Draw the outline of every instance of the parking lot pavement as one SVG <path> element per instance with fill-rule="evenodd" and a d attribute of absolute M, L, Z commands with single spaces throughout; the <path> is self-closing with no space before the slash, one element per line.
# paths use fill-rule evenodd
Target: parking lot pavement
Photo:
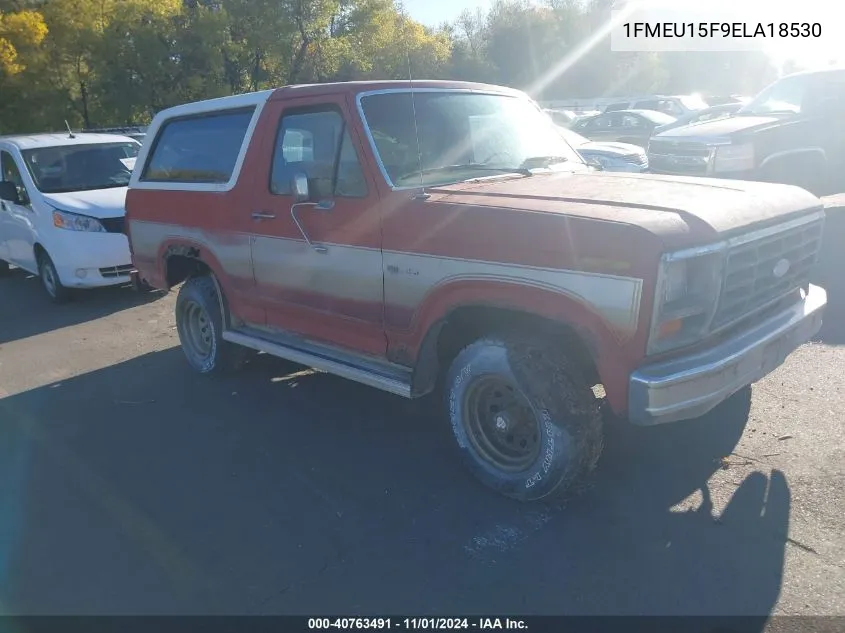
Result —
<path fill-rule="evenodd" d="M 842 315 L 831 315 L 822 340 L 804 347 L 752 391 L 737 396 L 704 419 L 652 429 L 636 429 L 616 422 L 591 489 L 565 507 L 522 506 L 493 495 L 468 476 L 455 458 L 447 426 L 434 401 L 411 402 L 262 355 L 230 379 L 213 379 L 193 374 L 181 355 L 172 318 L 174 295 L 136 295 L 125 289 L 85 294 L 66 307 L 47 304 L 35 279 L 16 274 L 0 283 L 0 607 L 6 613 L 486 613 L 649 614 L 729 613 L 845 614 L 845 543 L 843 539 L 845 448 L 845 340 L 841 336 Z"/>

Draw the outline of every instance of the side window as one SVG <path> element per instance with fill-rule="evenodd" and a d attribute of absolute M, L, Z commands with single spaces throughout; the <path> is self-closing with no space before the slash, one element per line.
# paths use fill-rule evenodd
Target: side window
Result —
<path fill-rule="evenodd" d="M 18 190 L 19 198 L 23 201 L 28 201 L 29 199 L 20 171 L 11 154 L 5 151 L 0 151 L 0 170 L 2 170 L 2 181 L 11 182 L 15 184 Z"/>
<path fill-rule="evenodd" d="M 599 130 L 609 128 L 611 121 L 610 115 L 601 115 L 595 117 L 587 122 L 585 126 L 589 130 Z"/>
<path fill-rule="evenodd" d="M 278 195 L 290 195 L 292 179 L 296 173 L 304 173 L 308 178 L 312 197 L 317 199 L 335 197 L 364 197 L 368 194 L 365 176 L 353 143 L 343 118 L 337 110 L 328 108 L 295 112 L 283 115 L 280 125 L 274 150 L 270 184 L 271 193 Z"/>
<path fill-rule="evenodd" d="M 12 156 L 7 151 L 2 151 L 0 154 L 0 163 L 2 166 L 2 180 L 15 183 L 18 186 L 23 186 L 23 181 L 19 170 Z"/>
<path fill-rule="evenodd" d="M 171 120 L 162 127 L 153 144 L 151 154 L 141 175 L 141 181 L 194 183 L 227 183 L 231 178 L 255 109 L 248 108 Z"/>
<path fill-rule="evenodd" d="M 634 104 L 633 108 L 636 109 L 655 110 L 659 110 L 660 106 L 660 102 L 656 100 L 649 100 L 645 101 L 641 101 Z"/>
<path fill-rule="evenodd" d="M 620 127 L 627 128 L 635 128 L 642 127 L 642 121 L 636 116 L 630 114 L 626 114 L 621 117 L 620 123 Z"/>
<path fill-rule="evenodd" d="M 650 108 L 676 117 L 684 114 L 684 109 L 676 102 L 672 100 L 662 100 L 657 104 L 656 108 Z"/>
<path fill-rule="evenodd" d="M 830 77 L 823 77 L 814 85 L 810 87 L 801 108 L 805 110 L 810 114 L 817 114 L 824 115 L 834 113 L 841 116 L 845 103 L 845 78 L 841 75 L 835 75 Z"/>
<path fill-rule="evenodd" d="M 628 109 L 628 102 L 624 103 L 616 103 L 608 105 L 605 109 L 605 112 L 617 111 L 622 110 Z"/>

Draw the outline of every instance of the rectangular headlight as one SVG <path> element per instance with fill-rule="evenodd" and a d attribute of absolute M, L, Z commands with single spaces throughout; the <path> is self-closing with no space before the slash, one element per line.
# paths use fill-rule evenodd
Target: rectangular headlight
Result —
<path fill-rule="evenodd" d="M 749 143 L 743 144 L 721 146 L 716 149 L 713 170 L 718 173 L 731 172 L 750 170 L 754 168 L 754 149 L 753 144 Z"/>
<path fill-rule="evenodd" d="M 706 336 L 717 306 L 721 285 L 724 262 L 724 244 L 709 247 L 698 248 L 666 254 L 661 259 L 655 294 L 653 315 L 647 353 L 654 354 L 689 345 Z"/>

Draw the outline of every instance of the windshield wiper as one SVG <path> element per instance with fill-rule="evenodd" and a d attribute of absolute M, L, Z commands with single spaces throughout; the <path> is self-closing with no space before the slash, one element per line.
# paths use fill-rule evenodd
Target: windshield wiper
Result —
<path fill-rule="evenodd" d="M 420 170 L 415 170 L 401 176 L 396 180 L 403 180 L 421 174 L 423 175 L 442 172 L 451 172 L 469 170 L 486 171 L 504 173 L 517 173 L 526 176 L 533 176 L 532 172 L 528 169 L 522 166 L 518 167 L 495 167 L 480 163 L 465 163 L 428 168 Z"/>
<path fill-rule="evenodd" d="M 548 156 L 536 156 L 525 159 L 520 167 L 525 169 L 543 167 L 548 167 L 554 164 L 569 162 L 569 158 L 562 156 L 550 155 Z"/>

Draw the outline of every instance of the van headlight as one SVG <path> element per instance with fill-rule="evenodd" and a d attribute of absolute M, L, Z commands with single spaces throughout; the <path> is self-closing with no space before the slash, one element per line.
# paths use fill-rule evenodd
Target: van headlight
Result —
<path fill-rule="evenodd" d="M 94 218 L 87 216 L 54 209 L 52 214 L 54 226 L 57 228 L 76 231 L 93 232 L 106 232 L 106 230 L 100 221 Z"/>
<path fill-rule="evenodd" d="M 754 146 L 750 143 L 720 146 L 716 148 L 714 159 L 714 171 L 718 173 L 744 171 L 754 169 Z"/>
<path fill-rule="evenodd" d="M 656 285 L 652 323 L 647 350 L 648 354 L 660 353 L 694 343 L 707 335 L 720 295 L 725 248 L 723 244 L 710 247 L 693 249 L 666 254 L 661 259 Z"/>

